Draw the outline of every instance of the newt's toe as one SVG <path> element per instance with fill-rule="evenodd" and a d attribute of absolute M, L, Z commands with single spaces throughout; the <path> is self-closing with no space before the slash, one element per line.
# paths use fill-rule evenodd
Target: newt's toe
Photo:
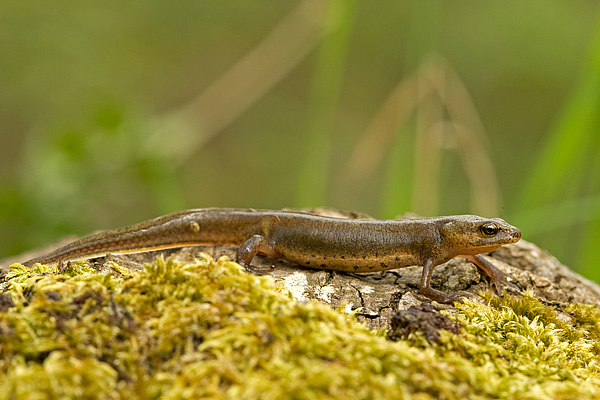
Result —
<path fill-rule="evenodd" d="M 522 291 L 520 287 L 508 280 L 514 278 L 502 275 L 504 276 L 496 277 L 496 279 L 492 279 L 491 283 L 497 293 L 501 295 L 505 289 L 511 292 L 515 293 L 519 293 Z"/>

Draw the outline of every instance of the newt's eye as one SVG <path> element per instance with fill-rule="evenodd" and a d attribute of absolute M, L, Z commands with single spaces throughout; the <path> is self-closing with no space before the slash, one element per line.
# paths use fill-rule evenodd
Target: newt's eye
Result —
<path fill-rule="evenodd" d="M 494 236 L 498 233 L 499 229 L 498 225 L 494 223 L 484 223 L 486 224 L 481 225 L 480 230 L 483 235 L 487 237 L 491 237 Z"/>

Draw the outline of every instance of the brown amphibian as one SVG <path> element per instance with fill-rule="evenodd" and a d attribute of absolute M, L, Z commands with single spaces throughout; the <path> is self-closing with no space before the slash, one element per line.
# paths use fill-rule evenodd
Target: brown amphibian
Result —
<path fill-rule="evenodd" d="M 450 303 L 470 294 L 465 292 L 445 293 L 430 286 L 432 274 L 435 267 L 457 257 L 463 257 L 471 261 L 490 277 L 492 285 L 499 291 L 506 286 L 516 287 L 508 281 L 503 273 L 479 255 L 494 250 L 505 244 L 517 242 L 521 236 L 521 231 L 498 218 L 490 219 L 469 215 L 409 219 L 387 220 L 354 219 L 326 217 L 306 212 L 208 208 L 181 211 L 119 229 L 102 232 L 78 240 L 44 256 L 29 260 L 23 265 L 30 266 L 36 263 L 47 264 L 91 258 L 111 253 L 131 253 L 191 245 L 220 244 L 239 245 L 236 261 L 251 271 L 251 260 L 257 253 L 290 261 L 309 268 L 354 272 L 368 272 L 386 270 L 418 265 L 423 267 L 419 289 L 423 295 L 438 302 Z"/>

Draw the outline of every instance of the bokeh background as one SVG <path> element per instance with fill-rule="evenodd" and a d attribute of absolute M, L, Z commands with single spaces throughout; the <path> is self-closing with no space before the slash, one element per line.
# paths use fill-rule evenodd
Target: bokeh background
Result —
<path fill-rule="evenodd" d="M 600 281 L 600 19 L 597 1 L 528 0 L 511 2 L 417 0 L 382 3 L 356 0 L 244 1 L 121 1 L 85 2 L 62 0 L 45 3 L 3 0 L 0 9 L 0 257 L 12 255 L 70 234 L 83 235 L 95 230 L 120 227 L 180 209 L 212 206 L 266 208 L 330 206 L 365 212 L 382 219 L 413 211 L 422 216 L 467 213 L 502 217 L 521 228 L 525 239 L 535 242 L 588 277 Z"/>

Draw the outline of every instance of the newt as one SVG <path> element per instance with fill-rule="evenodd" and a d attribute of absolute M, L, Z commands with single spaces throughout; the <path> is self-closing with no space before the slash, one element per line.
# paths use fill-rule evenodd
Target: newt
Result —
<path fill-rule="evenodd" d="M 500 292 L 506 286 L 519 290 L 514 284 L 510 283 L 502 272 L 481 256 L 504 245 L 517 242 L 521 236 L 520 230 L 498 218 L 489 219 L 471 215 L 388 220 L 353 219 L 322 216 L 305 212 L 209 208 L 180 211 L 126 227 L 97 233 L 73 242 L 46 255 L 26 261 L 23 265 L 30 266 L 36 263 L 49 264 L 97 257 L 111 253 L 132 253 L 192 245 L 238 245 L 236 261 L 250 271 L 252 259 L 258 254 L 287 260 L 308 268 L 352 272 L 367 272 L 387 270 L 411 266 L 423 266 L 419 287 L 420 293 L 433 300 L 443 303 L 450 303 L 473 295 L 466 292 L 445 293 L 430 286 L 434 268 L 456 257 L 468 259 L 489 276 L 492 285 Z"/>

